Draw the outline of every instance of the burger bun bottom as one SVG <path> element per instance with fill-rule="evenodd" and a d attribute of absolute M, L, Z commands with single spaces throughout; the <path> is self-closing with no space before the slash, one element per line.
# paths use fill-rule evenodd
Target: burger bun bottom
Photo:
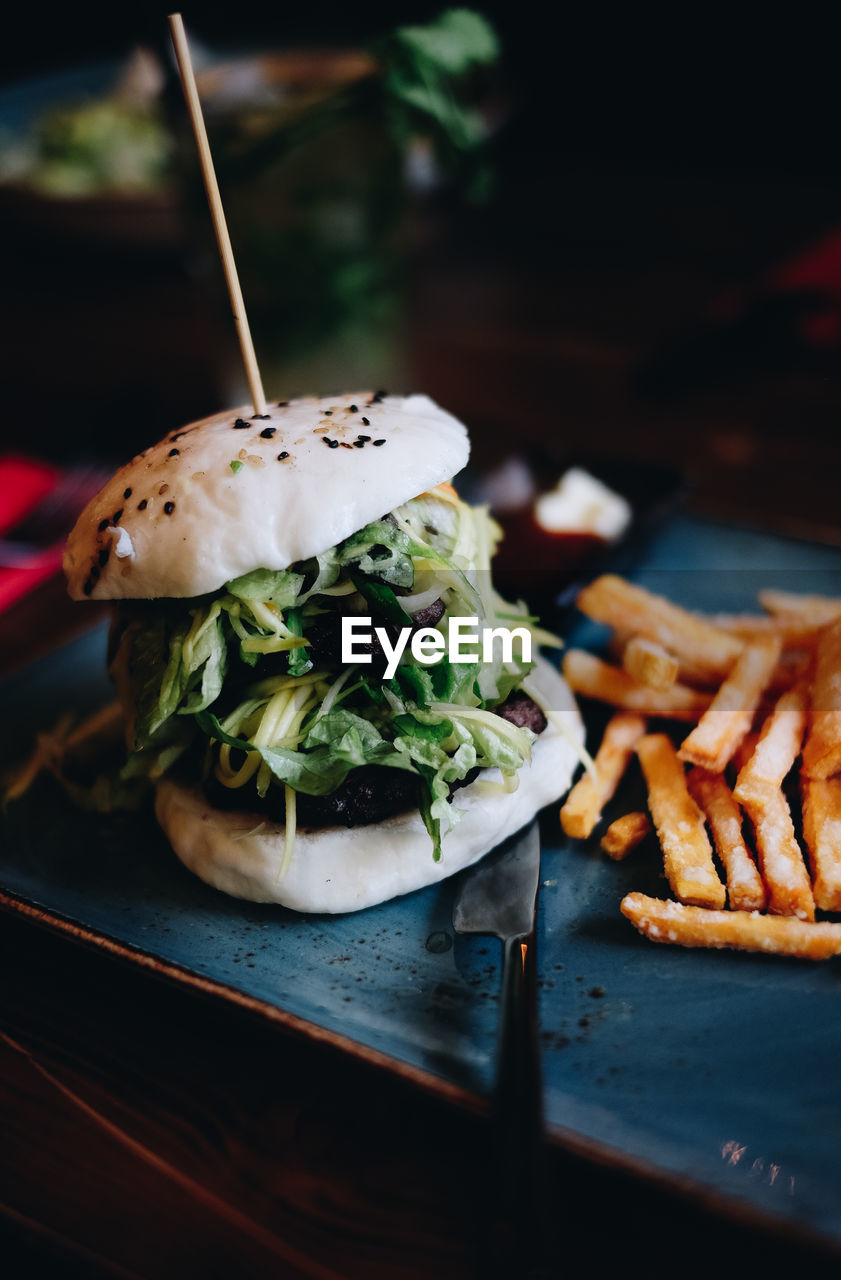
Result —
<path fill-rule="evenodd" d="M 452 803 L 460 812 L 460 820 L 443 838 L 441 860 L 434 861 L 430 837 L 417 810 L 400 814 L 380 823 L 358 827 L 298 828 L 291 863 L 281 877 L 285 828 L 264 820 L 255 812 L 217 810 L 208 803 L 201 788 L 167 776 L 159 782 L 156 795 L 156 816 L 179 859 L 203 881 L 235 897 L 258 902 L 273 902 L 303 913 L 340 913 L 356 911 L 439 881 L 470 865 L 528 823 L 541 808 L 565 795 L 579 758 L 574 743 L 583 741 L 584 729 L 572 694 L 555 668 L 541 658 L 530 676 L 542 700 L 563 724 L 564 732 L 551 722 L 533 744 L 531 761 L 520 770 L 518 790 L 506 793 L 498 787 L 502 777 L 497 769 L 484 770 L 480 778 L 454 794 Z"/>

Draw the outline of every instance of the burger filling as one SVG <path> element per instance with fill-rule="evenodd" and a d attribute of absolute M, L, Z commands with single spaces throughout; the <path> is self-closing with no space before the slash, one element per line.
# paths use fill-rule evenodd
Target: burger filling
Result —
<path fill-rule="evenodd" d="M 416 660 L 408 644 L 390 677 L 383 645 L 374 636 L 367 646 L 370 663 L 342 662 L 342 617 L 365 617 L 392 638 L 400 628 L 434 627 L 446 636 L 449 617 L 472 617 L 481 628 L 527 628 L 534 644 L 558 642 L 538 629 L 522 604 L 507 604 L 492 587 L 489 566 L 500 532 L 485 510 L 464 503 L 444 484 L 398 508 L 318 556 L 283 570 L 259 569 L 226 584 L 217 594 L 196 599 L 131 602 L 122 606 L 112 633 L 110 667 L 127 714 L 130 755 L 122 775 L 158 777 L 184 756 L 200 758 L 205 786 L 214 803 L 259 810 L 286 823 L 288 858 L 297 826 L 378 821 L 392 813 L 419 806 L 437 860 L 443 835 L 459 820 L 457 790 L 484 769 L 498 768 L 501 778 L 484 784 L 511 791 L 546 719 L 530 695 L 528 663 L 516 639 L 508 655 L 500 639 L 489 653 L 468 661 L 451 661 L 447 652 L 432 666 Z"/>

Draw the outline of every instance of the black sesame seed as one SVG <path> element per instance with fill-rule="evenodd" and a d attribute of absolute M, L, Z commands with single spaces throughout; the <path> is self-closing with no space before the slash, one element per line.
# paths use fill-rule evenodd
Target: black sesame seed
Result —
<path fill-rule="evenodd" d="M 260 433 L 260 438 L 271 439 L 276 432 L 276 428 L 272 427 L 263 429 Z"/>
<path fill-rule="evenodd" d="M 132 494 L 132 490 L 130 487 L 125 489 L 123 495 L 124 499 L 130 498 Z"/>
<path fill-rule="evenodd" d="M 270 418 L 271 414 L 260 414 L 256 413 L 252 416 L 252 420 L 264 420 Z"/>
<path fill-rule="evenodd" d="M 250 423 L 242 418 L 237 418 L 234 424 L 234 428 L 239 430 L 244 429 L 250 429 Z"/>
<path fill-rule="evenodd" d="M 364 443 L 370 441 L 371 437 L 368 435 L 363 434 L 359 434 L 357 438 L 360 442 Z"/>
<path fill-rule="evenodd" d="M 99 565 L 104 567 L 108 560 L 110 552 L 110 548 L 103 548 L 99 553 L 98 559 L 99 561 Z"/>
<path fill-rule="evenodd" d="M 167 501 L 164 505 L 164 512 L 168 515 L 172 514 L 175 508 L 175 503 L 172 501 Z"/>
<path fill-rule="evenodd" d="M 324 412 L 324 416 L 332 416 L 333 411 L 331 410 L 325 410 Z"/>
<path fill-rule="evenodd" d="M 356 404 L 353 404 L 349 405 L 349 412 L 354 413 L 358 412 L 358 407 Z"/>
<path fill-rule="evenodd" d="M 93 582 L 91 579 L 87 579 L 83 585 L 83 591 L 85 595 L 90 595 L 93 589 Z"/>
<path fill-rule="evenodd" d="M 107 518 L 100 521 L 98 528 L 99 532 L 102 532 L 109 527 L 110 522 Z"/>
<path fill-rule="evenodd" d="M 288 451 L 283 451 L 277 455 L 277 460 L 282 461 L 286 459 L 289 455 Z"/>
<path fill-rule="evenodd" d="M 383 445 L 387 442 L 383 438 L 373 441 L 373 446 L 378 447 Z"/>
<path fill-rule="evenodd" d="M 370 403 L 375 404 L 379 403 L 387 396 L 388 392 L 383 389 L 376 391 L 371 399 Z"/>
<path fill-rule="evenodd" d="M 94 564 L 91 568 L 90 573 L 90 577 L 94 582 L 98 580 L 100 575 L 100 569 L 98 565 Z"/>
<path fill-rule="evenodd" d="M 144 499 L 137 505 L 137 510 L 140 511 L 145 510 L 148 504 L 148 500 Z"/>
<path fill-rule="evenodd" d="M 277 403 L 279 407 L 284 407 L 288 406 L 289 402 L 290 401 L 279 401 Z"/>
<path fill-rule="evenodd" d="M 180 431 L 170 436 L 170 442 L 173 443 L 187 433 L 184 431 Z"/>
<path fill-rule="evenodd" d="M 170 457 L 179 456 L 181 451 L 177 448 L 172 448 L 169 452 L 168 456 Z"/>
<path fill-rule="evenodd" d="M 370 425 L 369 419 L 367 417 L 363 416 L 361 419 L 362 424 L 366 426 Z"/>
<path fill-rule="evenodd" d="M 353 442 L 353 446 L 357 448 L 364 448 L 365 442 L 363 439 L 358 439 Z"/>
<path fill-rule="evenodd" d="M 339 444 L 339 440 L 333 439 L 328 441 L 327 441 L 329 448 L 333 449 L 337 448 Z"/>
<path fill-rule="evenodd" d="M 114 525 L 118 524 L 123 514 L 124 509 L 120 508 L 117 512 L 116 511 L 112 517 L 111 523 Z"/>

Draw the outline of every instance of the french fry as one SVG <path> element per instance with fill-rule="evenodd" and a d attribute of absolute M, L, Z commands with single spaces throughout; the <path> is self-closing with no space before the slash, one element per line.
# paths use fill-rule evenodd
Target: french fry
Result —
<path fill-rule="evenodd" d="M 749 730 L 761 696 L 773 673 L 781 652 L 781 643 L 778 637 L 770 637 L 745 647 L 702 718 L 681 745 L 679 755 L 682 760 L 701 766 L 712 772 L 722 772 Z"/>
<path fill-rule="evenodd" d="M 754 752 L 759 738 L 759 733 L 751 732 L 746 734 L 735 754 L 731 763 L 735 768 L 737 775 L 750 759 Z"/>
<path fill-rule="evenodd" d="M 728 904 L 731 909 L 750 911 L 765 909 L 767 899 L 764 885 L 756 864 L 744 841 L 742 831 L 742 815 L 722 774 L 711 773 L 697 766 L 688 773 L 688 785 L 690 793 L 706 815 L 717 853 L 726 873 Z"/>
<path fill-rule="evenodd" d="M 738 615 L 719 614 L 710 616 L 709 621 L 721 630 L 737 636 L 748 643 L 772 635 L 778 635 L 781 639 L 784 649 L 795 649 L 799 648 L 812 649 L 817 643 L 824 623 L 817 624 L 812 621 L 785 614 L 773 615 Z"/>
<path fill-rule="evenodd" d="M 816 627 L 824 627 L 841 615 L 841 599 L 817 595 L 802 594 L 770 589 L 759 591 L 759 604 L 769 613 L 786 621 L 796 621 Z"/>
<path fill-rule="evenodd" d="M 688 791 L 684 772 L 670 739 L 664 734 L 650 734 L 640 738 L 636 748 L 648 787 L 649 806 L 664 856 L 664 868 L 673 893 L 680 901 L 711 908 L 724 908 L 727 893 L 714 867 L 711 847 L 704 825 L 703 815 Z"/>
<path fill-rule="evenodd" d="M 805 730 L 808 704 L 808 687 L 804 681 L 780 697 L 764 722 L 752 754 L 741 766 L 734 791 L 735 799 L 740 803 L 762 784 L 779 787 L 791 769 L 800 751 Z"/>
<path fill-rule="evenodd" d="M 595 698 L 615 706 L 644 715 L 665 717 L 687 722 L 697 722 L 711 702 L 711 695 L 677 683 L 665 690 L 657 690 L 638 684 L 622 670 L 604 662 L 583 650 L 570 649 L 566 651 L 563 661 L 563 673 L 571 689 L 583 696 Z"/>
<path fill-rule="evenodd" d="M 816 905 L 824 911 L 841 912 L 841 776 L 825 779 L 811 779 L 801 778 L 804 841 L 809 852 L 812 874 L 813 891 Z"/>
<path fill-rule="evenodd" d="M 603 738 L 594 760 L 597 782 L 590 772 L 585 772 L 572 789 L 560 811 L 561 823 L 566 834 L 572 838 L 583 839 L 589 836 L 601 816 L 601 810 L 613 795 L 634 751 L 635 744 L 645 732 L 645 720 L 639 715 L 619 712 L 613 716 L 606 727 Z"/>
<path fill-rule="evenodd" d="M 751 912 L 707 910 L 654 898 L 636 892 L 626 895 L 621 904 L 621 912 L 650 940 L 684 946 L 764 952 L 811 960 L 826 959 L 841 953 L 841 923 L 808 923 L 789 917 L 769 916 Z"/>
<path fill-rule="evenodd" d="M 678 661 L 659 644 L 642 636 L 632 636 L 622 652 L 622 664 L 625 671 L 635 682 L 657 690 L 665 690 L 674 684 L 677 679 L 679 668 Z"/>
<path fill-rule="evenodd" d="M 817 649 L 814 677 L 812 683 L 806 742 L 803 750 L 802 769 L 807 777 L 822 779 L 829 777 L 841 770 L 841 618 L 824 629 Z"/>
<path fill-rule="evenodd" d="M 796 838 L 788 802 L 779 787 L 762 784 L 752 787 L 741 802 L 754 828 L 758 860 L 768 897 L 768 909 L 772 914 L 797 917 L 804 920 L 814 920 L 815 904 L 807 869 Z"/>
<path fill-rule="evenodd" d="M 581 591 L 577 599 L 577 607 L 583 612 L 596 620 L 647 638 L 659 644 L 688 666 L 709 677 L 725 677 L 744 646 L 740 639 L 717 628 L 708 622 L 660 597 L 615 575 L 603 575 Z"/>
<path fill-rule="evenodd" d="M 622 860 L 639 845 L 652 829 L 650 820 L 646 814 L 641 812 L 631 812 L 615 820 L 607 829 L 600 843 L 602 849 L 615 861 Z"/>

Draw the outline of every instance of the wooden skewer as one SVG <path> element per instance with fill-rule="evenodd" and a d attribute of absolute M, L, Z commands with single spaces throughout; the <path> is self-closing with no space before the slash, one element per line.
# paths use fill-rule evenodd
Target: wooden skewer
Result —
<path fill-rule="evenodd" d="M 266 402 L 222 204 L 195 79 L 189 47 L 181 13 L 173 13 L 168 19 L 183 89 L 199 155 L 201 168 L 230 299 L 255 415 L 263 415 L 266 411 Z"/>

